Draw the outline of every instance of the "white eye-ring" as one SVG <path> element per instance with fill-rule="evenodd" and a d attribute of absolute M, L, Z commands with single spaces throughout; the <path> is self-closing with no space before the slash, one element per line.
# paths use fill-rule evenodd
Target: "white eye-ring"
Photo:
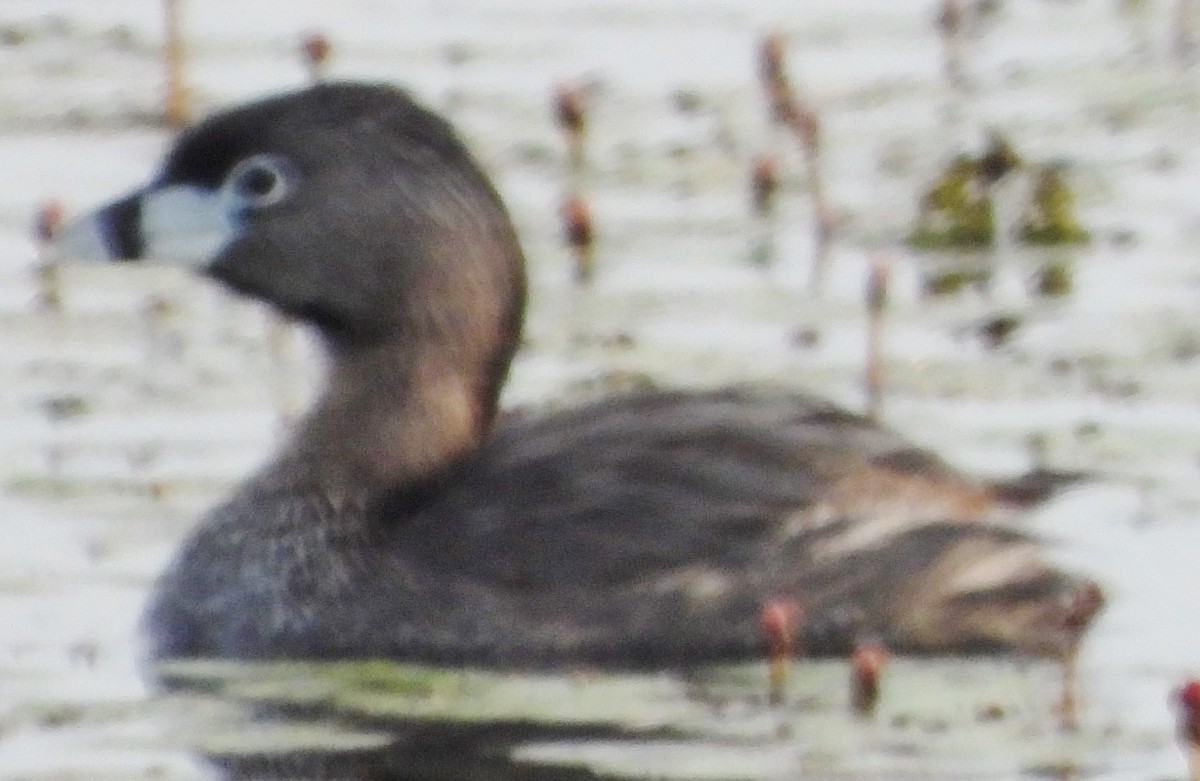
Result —
<path fill-rule="evenodd" d="M 229 173 L 221 187 L 221 194 L 234 211 L 260 210 L 280 203 L 292 193 L 297 177 L 295 166 L 288 159 L 272 154 L 258 154 L 238 162 Z"/>

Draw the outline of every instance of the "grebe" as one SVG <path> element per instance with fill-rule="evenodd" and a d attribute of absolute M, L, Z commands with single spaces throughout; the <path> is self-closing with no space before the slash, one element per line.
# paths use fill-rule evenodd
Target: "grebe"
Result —
<path fill-rule="evenodd" d="M 212 117 L 184 132 L 149 185 L 73 224 L 61 244 L 60 253 L 129 261 L 149 258 L 182 262 L 317 329 L 331 363 L 324 393 L 274 459 L 202 520 L 158 583 L 145 619 L 155 658 L 212 656 L 248 659 L 382 657 L 442 664 L 529 668 L 571 664 L 635 668 L 684 666 L 758 656 L 762 646 L 760 607 L 770 600 L 791 600 L 804 607 L 797 645 L 807 654 L 846 653 L 865 632 L 899 653 L 1007 652 L 1054 655 L 1083 631 L 1063 621 L 1071 596 L 1092 584 L 1047 564 L 1037 541 L 1005 523 L 1007 509 L 1040 500 L 1053 480 L 991 484 L 967 477 L 878 424 L 802 392 L 744 388 L 699 392 L 648 390 L 545 415 L 497 416 L 498 400 L 521 330 L 526 288 L 522 250 L 501 199 L 449 125 L 396 88 L 341 82 L 265 99 Z"/>

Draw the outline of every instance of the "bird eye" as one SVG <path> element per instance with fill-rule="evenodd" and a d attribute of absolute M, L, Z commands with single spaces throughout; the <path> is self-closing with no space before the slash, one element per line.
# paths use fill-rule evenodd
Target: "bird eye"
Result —
<path fill-rule="evenodd" d="M 233 206 L 239 210 L 259 210 L 279 203 L 289 196 L 296 177 L 293 165 L 285 159 L 276 155 L 260 154 L 241 161 L 230 171 L 222 187 Z"/>

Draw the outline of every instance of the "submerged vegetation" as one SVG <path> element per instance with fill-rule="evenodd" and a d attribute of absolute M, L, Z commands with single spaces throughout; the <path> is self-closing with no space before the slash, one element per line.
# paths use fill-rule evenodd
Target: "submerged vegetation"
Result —
<path fill-rule="evenodd" d="M 997 226 L 993 196 L 994 186 L 1000 181 L 1029 169 L 1010 142 L 1000 135 L 993 135 L 985 152 L 978 156 L 960 154 L 950 161 L 921 197 L 916 225 L 907 237 L 908 246 L 919 251 L 981 250 L 995 246 L 998 230 L 1005 230 L 1009 226 Z M 1027 206 L 1014 230 L 1016 239 L 1023 244 L 1042 247 L 1081 244 L 1089 241 L 1089 234 L 1081 225 L 1075 211 L 1075 197 L 1066 178 L 1064 163 L 1034 165 L 1031 174 L 1036 177 Z"/>
<path fill-rule="evenodd" d="M 984 291 L 990 286 L 992 274 L 991 269 L 986 269 L 955 267 L 956 268 L 940 269 L 926 275 L 923 280 L 922 287 L 924 294 L 931 296 L 939 296 L 952 295 L 962 292 L 968 288 Z"/>
<path fill-rule="evenodd" d="M 983 168 L 979 159 L 963 154 L 953 159 L 923 196 L 916 226 L 908 238 L 909 245 L 918 250 L 981 249 L 993 245 L 995 233 L 995 218 L 993 204 L 982 179 Z"/>
<path fill-rule="evenodd" d="M 1019 241 L 1036 246 L 1056 246 L 1087 243 L 1090 237 L 1088 232 L 1081 226 L 1075 213 L 1075 196 L 1065 178 L 1063 164 L 1056 163 L 1044 166 L 1039 170 L 1029 206 L 1022 217 L 1018 232 Z"/>
<path fill-rule="evenodd" d="M 1034 287 L 1037 294 L 1046 297 L 1061 297 L 1069 294 L 1073 288 L 1073 275 L 1071 263 L 1064 259 L 1053 259 L 1043 264 L 1038 270 L 1034 279 Z"/>

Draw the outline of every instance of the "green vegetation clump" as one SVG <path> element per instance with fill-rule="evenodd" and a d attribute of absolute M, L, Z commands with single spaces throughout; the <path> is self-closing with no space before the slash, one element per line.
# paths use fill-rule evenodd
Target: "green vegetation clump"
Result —
<path fill-rule="evenodd" d="M 1061 297 L 1070 294 L 1073 288 L 1073 276 L 1070 263 L 1064 260 L 1054 260 L 1046 263 L 1039 269 L 1035 277 L 1035 289 L 1039 295 L 1047 297 Z"/>
<path fill-rule="evenodd" d="M 916 225 L 907 238 L 908 246 L 920 251 L 971 250 L 993 247 L 997 229 L 991 195 L 992 185 L 1024 165 L 1022 158 L 1011 144 L 1001 136 L 993 134 L 984 153 L 978 157 L 961 154 L 950 162 L 922 197 Z M 1075 213 L 1075 197 L 1066 178 L 1066 168 L 1062 163 L 1040 164 L 1034 168 L 1035 181 L 1029 204 L 1016 227 L 1017 238 L 1024 244 L 1043 247 L 1082 244 L 1090 240 L 1089 234 L 1081 225 Z"/>
<path fill-rule="evenodd" d="M 1056 246 L 1087 243 L 1090 239 L 1088 232 L 1080 225 L 1075 213 L 1074 195 L 1065 179 L 1063 165 L 1050 164 L 1040 170 L 1029 207 L 1023 216 L 1018 235 L 1019 239 L 1024 243 L 1037 246 Z"/>
<path fill-rule="evenodd" d="M 947 167 L 922 198 L 917 225 L 908 237 L 908 245 L 918 250 L 981 249 L 992 245 L 995 234 L 995 220 L 992 202 L 981 182 L 982 167 L 979 161 L 967 155 L 959 155 Z"/>
<path fill-rule="evenodd" d="M 981 323 L 978 331 L 984 342 L 989 348 L 996 349 L 1009 342 L 1022 325 L 1022 320 L 1017 315 L 1001 314 L 987 319 Z"/>
<path fill-rule="evenodd" d="M 998 133 L 991 133 L 988 147 L 978 162 L 981 176 L 984 183 L 990 185 L 1000 180 L 1011 171 L 1020 168 L 1023 164 L 1022 158 L 1009 141 Z"/>
<path fill-rule="evenodd" d="M 923 280 L 923 294 L 934 297 L 952 295 L 957 294 L 969 286 L 984 289 L 990 284 L 991 272 L 987 270 L 954 268 L 937 271 L 926 275 Z"/>
<path fill-rule="evenodd" d="M 384 692 L 399 697 L 428 697 L 440 692 L 457 691 L 462 688 L 464 677 L 459 671 L 414 665 L 400 664 L 385 660 L 366 660 L 346 662 L 328 666 L 328 678 L 344 690 L 368 691 L 376 693 Z"/>

